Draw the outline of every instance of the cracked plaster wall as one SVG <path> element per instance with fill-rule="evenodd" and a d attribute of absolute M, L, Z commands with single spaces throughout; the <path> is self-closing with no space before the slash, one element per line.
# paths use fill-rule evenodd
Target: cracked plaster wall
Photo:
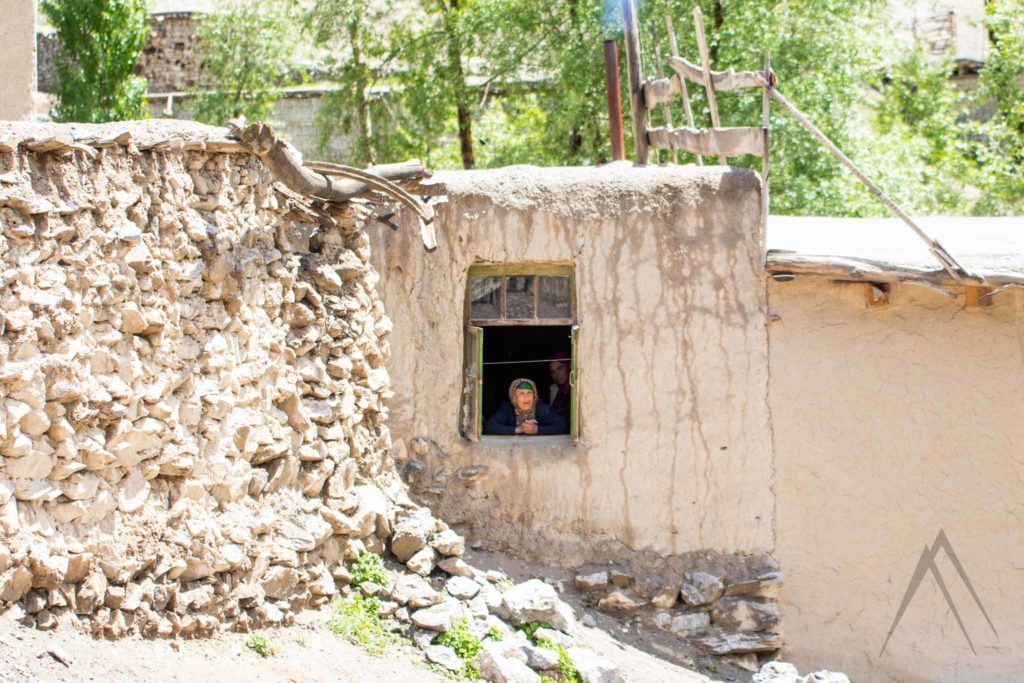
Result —
<path fill-rule="evenodd" d="M 781 600 L 789 652 L 783 653 L 804 671 L 825 667 L 846 672 L 855 681 L 937 682 L 1019 680 L 1024 664 L 1024 621 L 1017 603 L 1024 590 L 1024 546 L 1021 540 L 1024 404 L 1018 397 L 1024 377 L 1024 297 L 1016 290 L 997 296 L 991 307 L 971 308 L 920 287 L 893 286 L 891 306 L 866 309 L 862 287 L 800 277 L 796 282 L 769 284 L 770 313 L 782 317 L 770 326 L 770 400 L 775 440 L 776 556 L 787 576 Z M 994 635 L 948 558 L 940 551 L 936 563 L 975 648 L 973 653 L 931 574 L 926 575 L 881 657 L 882 646 L 925 546 L 933 543 L 943 528 L 999 635 Z"/>
<path fill-rule="evenodd" d="M 440 513 L 494 543 L 504 543 L 540 559 L 570 564 L 643 551 L 665 556 L 693 551 L 752 552 L 769 550 L 772 542 L 771 445 L 767 404 L 767 347 L 759 217 L 760 190 L 756 174 L 734 169 L 684 167 L 639 169 L 615 164 L 597 169 L 509 169 L 438 174 L 450 201 L 439 210 L 437 252 L 425 253 L 407 216 L 400 230 L 371 230 L 373 260 L 383 277 L 379 289 L 395 325 L 389 369 L 393 388 L 389 423 L 398 441 L 395 456 L 417 461 L 416 491 Z M 475 263 L 572 262 L 576 272 L 582 436 L 579 444 L 551 437 L 486 437 L 476 445 L 458 436 L 462 384 L 464 300 L 468 268 Z"/>

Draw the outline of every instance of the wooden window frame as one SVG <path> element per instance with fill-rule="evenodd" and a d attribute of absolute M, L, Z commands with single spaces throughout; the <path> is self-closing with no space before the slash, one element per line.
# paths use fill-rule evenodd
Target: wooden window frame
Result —
<path fill-rule="evenodd" d="M 481 327 L 494 326 L 545 326 L 571 326 L 576 324 L 576 295 L 574 267 L 570 264 L 532 263 L 520 264 L 484 264 L 471 266 L 466 279 L 466 291 L 464 299 L 464 320 L 470 325 Z M 539 276 L 567 277 L 569 281 L 570 299 L 570 318 L 538 318 L 540 291 Z M 480 277 L 499 277 L 503 280 L 501 285 L 502 315 L 501 319 L 475 319 L 471 317 L 472 304 L 471 297 L 473 280 Z M 534 276 L 534 318 L 506 319 L 508 277 Z"/>
<path fill-rule="evenodd" d="M 482 396 L 483 354 L 483 336 L 487 327 L 536 326 L 570 326 L 571 344 L 571 360 L 570 377 L 571 385 L 569 438 L 574 442 L 578 441 L 580 433 L 578 341 L 579 329 L 574 265 L 564 263 L 525 263 L 511 264 L 478 264 L 470 267 L 467 274 L 464 301 L 464 380 L 459 425 L 462 437 L 477 442 L 483 434 Z M 568 277 L 570 297 L 570 318 L 538 318 L 539 308 L 540 284 L 538 277 Z M 475 319 L 471 317 L 473 280 L 480 277 L 501 277 L 501 319 Z M 534 276 L 534 318 L 506 319 L 507 279 L 516 276 Z"/>

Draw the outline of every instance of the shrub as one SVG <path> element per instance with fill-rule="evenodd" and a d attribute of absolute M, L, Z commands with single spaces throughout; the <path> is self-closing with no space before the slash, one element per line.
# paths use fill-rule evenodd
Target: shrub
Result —
<path fill-rule="evenodd" d="M 479 678 L 479 673 L 470 662 L 482 648 L 482 641 L 469 631 L 468 620 L 464 618 L 461 622 L 439 636 L 436 642 L 441 645 L 450 647 L 464 663 L 463 675 L 467 678 L 474 679 Z"/>
<path fill-rule="evenodd" d="M 368 651 L 375 654 L 380 654 L 399 641 L 399 637 L 390 632 L 379 615 L 380 601 L 376 598 L 367 598 L 358 593 L 346 598 L 336 599 L 333 604 L 333 613 L 328 622 L 328 627 L 335 633 L 354 643 L 361 645 Z"/>
<path fill-rule="evenodd" d="M 583 683 L 582 676 L 572 661 L 570 657 L 562 645 L 547 638 L 541 638 L 536 640 L 536 645 L 543 648 L 553 650 L 557 652 L 559 657 L 559 663 L 556 670 L 563 678 L 568 683 Z"/>
<path fill-rule="evenodd" d="M 254 635 L 245 642 L 246 647 L 261 657 L 265 658 L 277 654 L 280 649 L 263 636 Z"/>
<path fill-rule="evenodd" d="M 388 581 L 381 557 L 377 554 L 366 551 L 362 553 L 350 567 L 350 572 L 352 576 L 351 586 L 356 587 L 364 583 L 368 583 L 386 586 Z"/>

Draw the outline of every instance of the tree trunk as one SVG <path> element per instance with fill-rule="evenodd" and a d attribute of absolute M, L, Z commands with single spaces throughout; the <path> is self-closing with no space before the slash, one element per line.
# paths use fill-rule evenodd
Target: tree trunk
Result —
<path fill-rule="evenodd" d="M 470 111 L 465 106 L 461 105 L 457 108 L 458 118 L 458 123 L 460 146 L 461 157 L 464 169 L 471 169 L 475 168 L 475 161 L 472 138 L 472 124 Z"/>
<path fill-rule="evenodd" d="M 358 139 L 366 151 L 366 159 L 369 165 L 375 165 L 377 161 L 376 151 L 373 143 L 369 103 L 367 93 L 369 84 L 367 76 L 367 67 L 362 60 L 358 22 L 358 20 L 350 23 L 350 43 L 352 47 L 352 57 L 357 76 L 355 85 L 356 105 L 356 126 Z"/>
<path fill-rule="evenodd" d="M 577 162 L 577 158 L 583 145 L 583 138 L 578 126 L 573 126 L 569 133 L 569 157 L 573 162 Z"/>
<path fill-rule="evenodd" d="M 721 0 L 716 0 L 714 4 L 713 13 L 713 37 L 714 42 L 710 48 L 709 57 L 712 67 L 716 65 L 718 61 L 718 37 L 720 34 L 720 30 L 724 22 L 724 8 Z"/>
<path fill-rule="evenodd" d="M 450 11 L 445 11 L 444 22 L 448 52 L 448 65 L 455 94 L 457 114 L 458 132 L 462 164 L 464 169 L 475 169 L 475 160 L 472 136 L 471 95 L 467 87 L 462 62 L 462 43 L 455 22 L 459 20 L 452 13 L 460 8 L 460 0 L 451 0 Z"/>

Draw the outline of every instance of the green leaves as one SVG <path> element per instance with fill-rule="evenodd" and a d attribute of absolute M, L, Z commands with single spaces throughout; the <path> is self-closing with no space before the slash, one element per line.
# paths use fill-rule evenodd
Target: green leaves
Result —
<path fill-rule="evenodd" d="M 350 566 L 351 580 L 351 586 L 357 587 L 364 583 L 376 584 L 385 587 L 388 583 L 386 572 L 380 556 L 374 553 L 365 550 Z"/>
<path fill-rule="evenodd" d="M 148 114 L 145 96 L 147 85 L 145 79 L 135 75 L 135 67 L 149 33 L 148 17 L 145 0 L 42 0 L 40 8 L 57 32 L 61 44 L 55 58 L 57 104 L 52 114 L 56 121 L 97 122 L 147 118 Z"/>
<path fill-rule="evenodd" d="M 261 635 L 254 635 L 245 641 L 245 646 L 259 656 L 263 658 L 275 655 L 279 652 L 279 648 L 265 637 Z"/>
<path fill-rule="evenodd" d="M 382 654 L 401 641 L 399 637 L 389 631 L 386 624 L 379 615 L 380 601 L 373 597 L 367 598 L 358 593 L 345 598 L 338 597 L 332 604 L 333 613 L 326 624 L 333 632 L 375 654 Z"/>
<path fill-rule="evenodd" d="M 1015 214 L 1024 211 L 1024 84 L 1024 3 L 1020 0 L 995 0 L 987 4 L 988 15 L 986 23 L 991 37 L 991 48 L 984 68 L 979 76 L 978 101 L 991 107 L 992 117 L 976 127 L 973 138 L 976 142 L 972 149 L 979 167 L 986 170 L 982 184 L 983 194 L 975 208 L 975 213 L 1002 213 Z"/>
<path fill-rule="evenodd" d="M 198 31 L 201 54 L 200 84 L 194 93 L 196 99 L 192 114 L 195 119 L 215 125 L 223 125 L 232 118 L 242 114 L 251 120 L 264 120 L 270 115 L 274 103 L 280 95 L 277 89 L 292 72 L 298 28 L 291 0 L 219 0 L 214 13 L 204 17 Z"/>

